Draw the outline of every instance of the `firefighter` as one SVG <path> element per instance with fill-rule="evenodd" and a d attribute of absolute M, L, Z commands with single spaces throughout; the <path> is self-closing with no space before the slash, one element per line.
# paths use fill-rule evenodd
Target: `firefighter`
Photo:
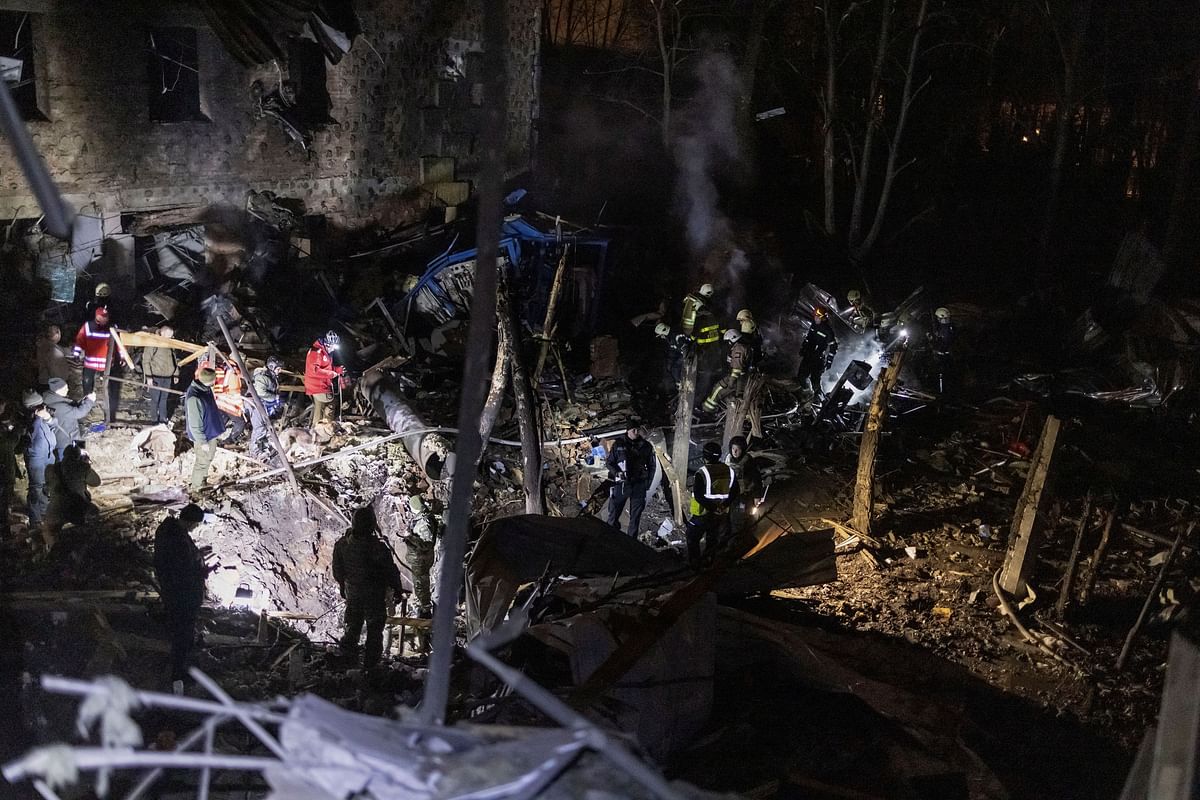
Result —
<path fill-rule="evenodd" d="M 728 329 L 723 337 L 729 346 L 727 360 L 730 369 L 729 374 L 724 377 L 715 385 L 702 405 L 703 410 L 710 414 L 717 412 L 720 402 L 729 394 L 739 390 L 739 384 L 745 374 L 751 367 L 751 358 L 750 349 L 743 340 L 742 334 L 738 330 Z"/>
<path fill-rule="evenodd" d="M 932 330 L 927 334 L 932 360 L 931 366 L 934 379 L 937 383 L 939 392 L 945 392 L 953 370 L 953 354 L 952 350 L 954 335 L 954 328 L 949 310 L 944 307 L 938 307 L 934 313 L 934 324 Z"/>
<path fill-rule="evenodd" d="M 749 309 L 743 309 L 738 312 L 736 319 L 742 339 L 750 350 L 751 363 L 756 366 L 760 363 L 763 355 L 763 339 L 753 314 Z"/>
<path fill-rule="evenodd" d="M 267 359 L 265 366 L 255 369 L 252 376 L 254 388 L 271 418 L 276 418 L 283 407 L 283 400 L 279 392 L 279 375 L 282 370 L 282 362 L 277 356 L 273 355 Z"/>
<path fill-rule="evenodd" d="M 369 669 L 377 664 L 382 654 L 383 634 L 389 604 L 387 594 L 389 588 L 398 596 L 403 590 L 400 573 L 389 548 L 376 534 L 378 530 L 374 508 L 370 505 L 357 509 L 353 514 L 351 527 L 334 546 L 332 572 L 346 605 L 344 619 L 345 629 L 341 642 L 342 650 L 349 653 L 357 651 L 359 639 L 365 623 L 366 635 L 362 664 Z"/>
<path fill-rule="evenodd" d="M 195 504 L 189 504 L 180 511 L 178 517 L 167 516 L 155 531 L 154 567 L 170 641 L 170 675 L 173 693 L 183 695 L 189 655 L 195 640 L 195 626 L 197 617 L 204 600 L 206 578 L 209 570 L 190 535 L 205 519 L 205 511 Z"/>
<path fill-rule="evenodd" d="M 859 333 L 865 332 L 876 325 L 876 313 L 866 300 L 860 290 L 852 289 L 846 294 L 849 305 L 844 314 L 849 321 L 852 328 Z"/>
<path fill-rule="evenodd" d="M 93 393 L 96 377 L 104 373 L 108 359 L 111 336 L 109 313 L 107 307 L 97 307 L 90 318 L 80 327 L 74 342 L 73 356 L 77 359 L 82 359 L 82 389 L 84 394 Z"/>
<path fill-rule="evenodd" d="M 435 552 L 438 542 L 438 523 L 419 494 L 414 494 L 408 497 L 408 505 L 411 516 L 409 533 L 405 541 L 412 578 L 413 594 L 416 601 L 415 615 L 420 618 L 431 618 L 433 610 L 433 597 Z"/>
<path fill-rule="evenodd" d="M 68 384 L 63 378 L 54 377 L 49 380 L 47 391 L 42 393 L 42 402 L 53 412 L 56 429 L 56 456 L 61 459 L 67 447 L 82 436 L 82 422 L 95 406 L 95 392 L 91 393 L 79 401 L 73 401 L 68 398 Z"/>
<path fill-rule="evenodd" d="M 838 343 L 829 317 L 829 313 L 824 307 L 818 306 L 813 310 L 813 319 L 808 332 L 801 346 L 801 362 L 798 373 L 798 377 L 802 384 L 807 381 L 811 387 L 814 401 L 822 396 L 821 381 L 823 374 L 831 365 L 838 348 Z"/>
<path fill-rule="evenodd" d="M 207 366 L 197 370 L 196 377 L 185 394 L 186 433 L 194 444 L 195 460 L 191 477 L 190 488 L 193 494 L 200 492 L 205 486 L 207 476 L 218 442 L 226 437 L 224 418 L 217 406 L 212 387 L 216 380 L 216 372 Z"/>
<path fill-rule="evenodd" d="M 666 357 L 668 370 L 673 387 L 677 387 L 682 380 L 684 368 L 687 359 L 691 352 L 692 345 L 691 338 L 683 333 L 672 333 L 670 327 L 665 323 L 658 323 L 655 328 L 655 335 L 666 343 L 667 347 Z"/>
<path fill-rule="evenodd" d="M 717 442 L 708 442 L 703 447 L 704 466 L 693 476 L 692 494 L 686 530 L 689 564 L 695 568 L 700 564 L 702 538 L 705 552 L 713 552 L 730 534 L 730 511 L 738 492 L 737 478 L 734 468 L 721 462 L 721 448 Z"/>
<path fill-rule="evenodd" d="M 615 439 L 607 457 L 608 474 L 611 485 L 607 523 L 620 531 L 620 516 L 627 502 L 629 506 L 628 534 L 636 539 L 640 532 L 640 520 L 645 507 L 646 497 L 655 469 L 655 456 L 653 446 L 643 435 L 640 423 L 630 420 L 624 434 Z"/>
<path fill-rule="evenodd" d="M 107 283 L 103 282 L 96 285 L 93 295 L 93 299 L 88 302 L 86 308 L 85 317 L 90 319 L 98 308 L 103 308 L 107 311 L 110 311 L 111 295 L 111 286 Z"/>
<path fill-rule="evenodd" d="M 705 283 L 694 293 L 690 293 L 684 298 L 682 314 L 682 330 L 699 346 L 715 344 L 720 339 L 720 326 L 710 306 L 710 302 L 714 294 L 714 287 L 709 283 Z"/>
<path fill-rule="evenodd" d="M 324 421 L 327 409 L 333 407 L 333 413 L 337 412 L 335 405 L 335 390 L 339 394 L 345 383 L 345 368 L 340 365 L 335 365 L 332 356 L 340 347 L 340 337 L 335 331 L 328 331 L 324 336 L 314 341 L 307 354 L 304 381 L 305 393 L 312 398 L 313 406 L 312 426 Z"/>
<path fill-rule="evenodd" d="M 55 463 L 56 431 L 52 413 L 43 403 L 41 395 L 35 392 L 27 392 L 23 399 L 23 404 L 32 417 L 28 435 L 28 441 L 24 450 L 26 473 L 28 481 L 27 498 L 30 526 L 35 527 L 40 525 L 45 515 L 48 503 L 45 481 L 46 470 Z"/>

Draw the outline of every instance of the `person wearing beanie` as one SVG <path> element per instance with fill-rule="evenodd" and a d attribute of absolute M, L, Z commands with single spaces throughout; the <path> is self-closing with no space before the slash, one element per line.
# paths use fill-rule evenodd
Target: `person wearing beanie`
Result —
<path fill-rule="evenodd" d="M 95 406 L 95 393 L 92 392 L 79 401 L 69 400 L 67 383 L 63 378 L 54 377 L 48 381 L 48 390 L 41 394 L 42 401 L 53 413 L 57 428 L 56 454 L 60 461 L 66 449 L 75 440 L 81 438 L 83 421 Z"/>
<path fill-rule="evenodd" d="M 383 631 L 388 611 L 387 591 L 390 587 L 398 596 L 403 590 L 401 576 L 387 545 L 376 536 L 377 524 L 373 508 L 369 505 L 355 510 L 350 530 L 335 544 L 333 555 L 333 576 L 346 603 L 344 620 L 345 630 L 341 642 L 342 650 L 349 653 L 357 651 L 359 638 L 365 622 L 366 634 L 362 663 L 364 668 L 369 669 L 377 664 L 382 654 Z"/>
<path fill-rule="evenodd" d="M 28 482 L 27 498 L 30 526 L 35 527 L 41 524 L 46 512 L 49 500 L 46 490 L 46 470 L 55 463 L 55 452 L 57 443 L 56 430 L 51 411 L 42 403 L 41 394 L 31 391 L 26 393 L 23 399 L 26 408 L 33 417 L 29 429 L 29 441 L 24 452 L 26 471 Z"/>
<path fill-rule="evenodd" d="M 154 568 L 170 638 L 171 650 L 170 676 L 174 694 L 183 694 L 183 682 L 187 676 L 188 658 L 195 639 L 195 623 L 205 595 L 205 581 L 209 571 L 190 533 L 205 520 L 205 511 L 195 504 L 189 504 L 181 510 L 177 517 L 167 516 L 155 531 Z"/>
<path fill-rule="evenodd" d="M 190 385 L 185 395 L 186 434 L 194 444 L 195 460 L 191 477 L 190 489 L 193 494 L 200 492 L 205 486 L 208 473 L 219 441 L 225 437 L 225 420 L 218 407 L 211 387 L 216 379 L 216 372 L 207 366 L 197 371 L 195 380 Z"/>

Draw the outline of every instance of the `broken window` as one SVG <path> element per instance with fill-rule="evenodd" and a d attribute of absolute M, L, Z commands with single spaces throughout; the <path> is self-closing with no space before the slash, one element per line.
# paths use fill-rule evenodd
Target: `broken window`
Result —
<path fill-rule="evenodd" d="M 326 60 L 323 49 L 317 42 L 303 38 L 291 39 L 289 51 L 288 73 L 294 96 L 294 105 L 298 118 L 311 126 L 319 126 L 330 121 L 329 114 L 331 103 L 327 88 Z"/>
<path fill-rule="evenodd" d="M 0 11 L 0 75 L 8 84 L 19 112 L 24 120 L 46 120 L 38 105 L 33 38 L 34 15 L 25 12 L 9 11 Z"/>
<path fill-rule="evenodd" d="M 152 121 L 165 122 L 207 121 L 207 117 L 202 113 L 200 101 L 200 81 L 196 31 L 190 28 L 176 27 L 154 27 L 148 31 L 148 45 L 147 74 L 149 93 L 149 116 Z"/>

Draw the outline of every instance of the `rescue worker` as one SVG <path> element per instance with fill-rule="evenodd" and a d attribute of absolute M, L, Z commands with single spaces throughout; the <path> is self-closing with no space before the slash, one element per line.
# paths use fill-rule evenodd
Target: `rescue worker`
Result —
<path fill-rule="evenodd" d="M 733 468 L 737 479 L 739 499 L 735 505 L 742 515 L 749 509 L 756 507 L 763 492 L 762 475 L 750 451 L 747 439 L 744 435 L 738 435 L 731 438 L 729 444 L 729 451 L 723 462 Z"/>
<path fill-rule="evenodd" d="M 275 418 L 283 408 L 283 400 L 279 392 L 279 375 L 282 369 L 282 361 L 276 356 L 272 354 L 267 360 L 264 366 L 253 370 L 252 379 L 254 388 L 265 407 L 269 417 Z"/>
<path fill-rule="evenodd" d="M 354 511 L 351 527 L 335 545 L 333 553 L 333 576 L 346 603 L 344 620 L 345 630 L 341 642 L 342 649 L 347 652 L 357 651 L 359 638 L 365 623 L 366 633 L 362 662 L 364 668 L 369 669 L 377 664 L 382 654 L 383 629 L 386 621 L 388 606 L 387 590 L 391 588 L 398 596 L 403 590 L 400 573 L 386 544 L 376 536 L 377 524 L 373 507 L 365 506 Z"/>
<path fill-rule="evenodd" d="M 409 533 L 405 540 L 409 565 L 412 577 L 413 595 L 416 601 L 415 616 L 422 618 L 431 618 L 433 610 L 433 596 L 435 552 L 438 541 L 437 531 L 438 527 L 437 522 L 420 495 L 414 494 L 408 497 L 408 505 L 411 516 Z"/>
<path fill-rule="evenodd" d="M 738 492 L 736 473 L 733 468 L 721 462 L 721 448 L 717 442 L 708 442 L 703 447 L 704 466 L 693 476 L 690 516 L 686 525 L 686 534 L 689 563 L 694 569 L 699 566 L 701 558 L 701 540 L 704 539 L 704 551 L 713 552 L 731 533 L 730 510 Z"/>
<path fill-rule="evenodd" d="M 44 329 L 36 344 L 36 358 L 38 377 L 38 389 L 44 391 L 47 387 L 51 378 L 57 377 L 69 382 L 72 374 L 72 369 L 65 352 L 61 344 L 61 330 L 58 325 L 49 324 Z"/>
<path fill-rule="evenodd" d="M 736 318 L 743 341 L 750 351 L 751 364 L 757 367 L 761 362 L 763 354 L 763 339 L 753 314 L 749 309 L 743 309 L 738 312 Z"/>
<path fill-rule="evenodd" d="M 304 379 L 305 393 L 312 398 L 313 408 L 312 425 L 316 425 L 325 419 L 326 412 L 335 402 L 334 392 L 344 385 L 345 368 L 340 365 L 334 365 L 332 354 L 340 348 L 340 337 L 335 331 L 328 331 L 324 336 L 313 342 L 307 355 Z M 338 412 L 335 407 L 332 412 Z"/>
<path fill-rule="evenodd" d="M 150 389 L 154 424 L 165 424 L 170 420 L 169 407 L 170 393 L 162 390 L 171 388 L 178 379 L 179 373 L 177 356 L 174 349 L 168 346 L 150 346 L 143 349 L 141 360 L 142 373 L 147 387 L 155 387 Z M 157 331 L 158 335 L 165 338 L 173 338 L 175 333 L 171 325 L 161 325 Z"/>
<path fill-rule="evenodd" d="M 802 384 L 807 381 L 811 387 L 814 401 L 822 397 L 821 379 L 824 373 L 831 365 L 838 348 L 838 343 L 829 317 L 829 313 L 823 306 L 817 306 L 813 312 L 813 319 L 808 332 L 801 346 L 801 362 L 798 373 L 798 377 Z"/>
<path fill-rule="evenodd" d="M 40 525 L 45 515 L 48 503 L 45 482 L 46 469 L 55 463 L 56 439 L 56 429 L 51 412 L 44 404 L 40 395 L 35 392 L 28 392 L 24 398 L 24 404 L 32 419 L 24 452 L 26 473 L 28 480 L 27 498 L 30 526 L 34 527 Z"/>
<path fill-rule="evenodd" d="M 111 336 L 109 313 L 106 307 L 97 307 L 90 318 L 80 328 L 75 338 L 73 354 L 76 359 L 82 359 L 82 390 L 85 395 L 93 392 L 97 376 L 103 376 L 108 359 Z"/>
<path fill-rule="evenodd" d="M 630 421 L 624 434 L 614 440 L 607 457 L 608 479 L 613 482 L 610 493 L 607 523 L 620 531 L 620 516 L 627 502 L 629 506 L 629 519 L 628 534 L 636 539 L 640 532 L 640 522 L 646 503 L 646 497 L 655 469 L 655 455 L 653 445 L 643 436 L 640 424 L 634 421 Z"/>
<path fill-rule="evenodd" d="M 725 332 L 723 339 L 729 344 L 727 359 L 730 369 L 729 373 L 716 384 L 703 403 L 702 407 L 705 412 L 711 414 L 717 411 L 720 403 L 730 394 L 740 389 L 739 385 L 745 373 L 749 371 L 751 364 L 750 348 L 742 340 L 742 334 L 736 330 L 730 329 Z"/>
<path fill-rule="evenodd" d="M 950 381 L 953 367 L 953 354 L 952 350 L 954 335 L 954 328 L 949 310 L 944 307 L 938 307 L 934 313 L 934 324 L 932 330 L 927 335 L 932 356 L 932 366 L 933 379 L 937 383 L 939 392 L 945 392 Z"/>
<path fill-rule="evenodd" d="M 52 549 L 62 528 L 67 524 L 82 525 L 91 516 L 99 512 L 92 502 L 88 487 L 98 487 L 102 480 L 92 467 L 85 451 L 75 444 L 71 444 L 64 451 L 61 460 L 46 469 L 46 482 L 49 501 L 46 515 L 43 523 L 42 534 L 47 552 Z"/>
<path fill-rule="evenodd" d="M 714 294 L 713 284 L 705 283 L 694 293 L 690 293 L 684 298 L 682 313 L 682 331 L 691 338 L 695 344 L 701 346 L 715 344 L 720 338 L 720 327 L 715 315 L 710 306 L 710 301 Z"/>
<path fill-rule="evenodd" d="M 215 370 L 217 376 L 212 388 L 214 398 L 218 409 L 232 424 L 227 438 L 230 443 L 239 441 L 246 428 L 245 411 L 241 371 L 235 363 L 227 362 L 224 366 Z"/>
<path fill-rule="evenodd" d="M 203 367 L 197 371 L 196 377 L 185 394 L 186 431 L 189 439 L 194 443 L 195 460 L 189 488 L 193 494 L 200 492 L 205 486 L 207 476 L 218 442 L 226 436 L 224 418 L 217 406 L 212 387 L 216 379 L 216 372 L 209 367 Z"/>
<path fill-rule="evenodd" d="M 95 288 L 92 299 L 87 304 L 84 318 L 91 319 L 98 308 L 103 308 L 110 312 L 111 292 L 111 286 L 105 282 L 101 282 Z"/>
<path fill-rule="evenodd" d="M 855 331 L 861 333 L 873 328 L 876 323 L 876 313 L 866 300 L 859 289 L 851 289 L 847 294 L 847 299 L 849 306 L 844 314 Z"/>
<path fill-rule="evenodd" d="M 666 343 L 667 347 L 666 357 L 668 370 L 673 386 L 677 387 L 683 378 L 683 372 L 686 361 L 691 352 L 692 342 L 690 337 L 683 333 L 672 333 L 670 327 L 665 323 L 658 323 L 655 327 L 655 335 Z"/>
<path fill-rule="evenodd" d="M 56 377 L 50 379 L 47 391 L 42 393 L 42 401 L 54 415 L 56 440 L 56 457 L 61 459 L 67 447 L 83 435 L 83 421 L 95 406 L 95 393 L 90 393 L 79 401 L 73 401 L 68 398 L 68 386 L 65 380 Z"/>
<path fill-rule="evenodd" d="M 209 571 L 190 534 L 205 520 L 205 511 L 193 503 L 184 507 L 177 517 L 167 516 L 155 532 L 154 567 L 170 639 L 170 675 L 173 693 L 182 695 L 187 674 L 188 658 L 195 640 L 195 626 L 198 613 L 204 601 L 206 577 Z"/>
<path fill-rule="evenodd" d="M 7 536 L 10 531 L 9 513 L 14 493 L 15 484 L 18 472 L 16 457 L 20 436 L 20 431 L 15 421 L 6 413 L 7 404 L 0 399 L 0 536 Z"/>

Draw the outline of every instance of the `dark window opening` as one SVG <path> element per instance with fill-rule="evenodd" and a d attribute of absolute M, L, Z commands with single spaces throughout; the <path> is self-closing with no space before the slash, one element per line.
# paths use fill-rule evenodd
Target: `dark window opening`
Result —
<path fill-rule="evenodd" d="M 308 39 L 298 38 L 291 40 L 289 48 L 288 74 L 296 113 L 299 120 L 310 126 L 319 126 L 332 122 L 330 117 L 331 101 L 327 88 L 326 60 L 322 47 L 317 43 Z"/>
<path fill-rule="evenodd" d="M 149 95 L 149 116 L 152 121 L 165 122 L 208 121 L 200 109 L 200 81 L 196 31 L 190 28 L 176 27 L 155 27 L 148 32 L 147 76 Z"/>
<path fill-rule="evenodd" d="M 47 119 L 38 106 L 33 38 L 34 15 L 24 12 L 0 11 L 0 73 L 8 85 L 21 116 L 26 120 L 43 120 Z"/>

